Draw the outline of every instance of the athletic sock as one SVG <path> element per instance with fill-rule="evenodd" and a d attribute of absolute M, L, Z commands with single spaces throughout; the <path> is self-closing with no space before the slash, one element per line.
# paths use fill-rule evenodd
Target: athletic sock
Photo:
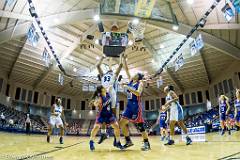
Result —
<path fill-rule="evenodd" d="M 106 129 L 101 129 L 101 133 L 106 133 Z"/>
<path fill-rule="evenodd" d="M 125 137 L 125 138 L 127 142 L 131 141 L 130 136 L 129 136 Z"/>

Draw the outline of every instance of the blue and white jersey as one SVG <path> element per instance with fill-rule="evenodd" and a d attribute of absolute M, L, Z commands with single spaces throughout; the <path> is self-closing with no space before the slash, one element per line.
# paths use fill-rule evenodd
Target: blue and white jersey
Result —
<path fill-rule="evenodd" d="M 54 110 L 54 114 L 56 114 L 58 118 L 59 117 L 60 117 L 63 110 L 63 107 L 60 105 L 59 107 L 57 104 L 53 104 Z"/>
<path fill-rule="evenodd" d="M 174 101 L 176 102 L 172 102 L 170 105 L 170 122 L 171 120 L 178 121 L 179 121 L 184 119 L 183 115 L 183 111 L 182 107 L 178 101 Z M 172 100 L 173 99 L 171 95 L 170 94 L 169 92 L 166 97 L 166 103 Z"/>
<path fill-rule="evenodd" d="M 104 74 L 101 79 L 101 83 L 103 87 L 107 89 L 112 86 L 112 87 L 116 87 L 114 86 L 115 84 L 116 78 L 114 73 L 112 72 L 108 72 Z"/>
<path fill-rule="evenodd" d="M 236 106 L 237 114 L 240 115 L 240 100 L 236 99 L 234 102 L 235 108 Z"/>
<path fill-rule="evenodd" d="M 222 114 L 226 114 L 227 109 L 227 105 L 225 100 L 223 101 L 220 100 L 219 103 L 219 112 Z"/>
<path fill-rule="evenodd" d="M 167 119 L 167 111 L 163 111 L 161 112 L 160 113 L 160 119 L 158 120 L 163 121 L 165 122 Z"/>

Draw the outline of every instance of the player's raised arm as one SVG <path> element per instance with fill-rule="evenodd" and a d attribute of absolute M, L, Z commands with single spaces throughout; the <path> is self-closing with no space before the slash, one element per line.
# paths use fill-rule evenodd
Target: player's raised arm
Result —
<path fill-rule="evenodd" d="M 118 77 L 121 70 L 123 66 L 123 54 L 121 54 L 120 57 L 119 66 L 116 71 L 115 73 L 115 77 Z"/>
<path fill-rule="evenodd" d="M 103 75 L 103 71 L 101 67 L 101 65 L 105 57 L 103 55 L 100 60 L 97 64 L 97 69 L 100 75 L 101 78 Z"/>
<path fill-rule="evenodd" d="M 137 90 L 127 85 L 124 85 L 124 87 L 128 89 L 131 93 L 137 96 L 141 96 L 143 89 L 143 83 L 141 82 L 140 81 L 139 86 Z"/>
<path fill-rule="evenodd" d="M 131 76 L 129 70 L 126 59 L 126 55 L 123 55 L 123 60 L 124 66 L 128 79 L 131 80 Z"/>

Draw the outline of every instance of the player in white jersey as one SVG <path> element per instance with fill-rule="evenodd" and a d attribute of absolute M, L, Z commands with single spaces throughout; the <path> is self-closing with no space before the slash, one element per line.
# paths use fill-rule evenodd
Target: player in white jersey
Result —
<path fill-rule="evenodd" d="M 165 145 L 173 145 L 174 143 L 173 137 L 175 133 L 174 132 L 175 125 L 178 124 L 186 135 L 186 145 L 188 145 L 192 143 L 192 141 L 188 135 L 187 133 L 187 129 L 184 123 L 183 111 L 182 107 L 179 102 L 178 99 L 179 99 L 175 92 L 174 91 L 174 87 L 170 85 L 164 88 L 164 92 L 167 94 L 166 99 L 166 101 L 165 106 L 166 106 L 165 110 L 170 109 L 170 137 L 168 141 Z"/>
<path fill-rule="evenodd" d="M 64 111 L 62 110 L 64 110 L 62 105 L 61 104 L 61 99 L 59 98 L 57 98 L 55 104 L 52 105 L 51 110 L 51 114 L 49 122 L 47 138 L 47 142 L 50 143 L 50 136 L 52 133 L 52 129 L 56 126 L 58 128 L 60 128 L 60 138 L 59 140 L 60 144 L 63 144 L 64 127 L 64 125 L 67 126 L 67 124 L 65 120 Z"/>
<path fill-rule="evenodd" d="M 105 57 L 104 55 L 100 60 L 97 65 L 97 70 L 98 68 L 99 75 L 101 79 L 101 84 L 105 89 L 106 87 L 107 92 L 109 93 L 112 100 L 112 105 L 113 113 L 114 111 L 117 118 L 118 120 L 119 118 L 119 108 L 116 106 L 117 100 L 116 82 L 120 72 L 123 66 L 122 59 L 122 53 L 120 56 L 120 60 L 119 65 L 115 73 L 111 70 L 111 69 L 104 74 L 102 69 L 101 66 L 102 63 Z M 106 125 L 102 125 L 101 134 L 102 132 L 101 137 L 98 143 L 99 144 L 100 144 L 107 138 L 106 129 Z"/>

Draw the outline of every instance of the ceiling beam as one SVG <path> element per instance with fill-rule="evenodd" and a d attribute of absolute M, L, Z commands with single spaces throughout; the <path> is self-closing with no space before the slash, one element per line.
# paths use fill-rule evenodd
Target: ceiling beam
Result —
<path fill-rule="evenodd" d="M 65 12 L 45 17 L 42 18 L 42 23 L 47 27 L 52 27 L 63 24 L 67 24 L 78 21 L 85 22 L 91 22 L 94 20 L 92 19 L 95 14 L 99 12 L 98 9 L 87 9 L 85 10 L 81 10 L 69 12 Z M 198 33 L 202 34 L 204 41 L 211 46 L 217 50 L 218 50 L 226 54 L 239 60 L 240 60 L 240 49 L 236 47 L 230 43 L 212 35 L 203 31 L 198 30 Z M 172 29 L 172 24 L 156 21 L 148 20 L 147 26 L 156 28 L 157 29 L 165 30 L 165 31 L 178 34 L 185 35 L 192 29 L 192 26 L 187 25 L 179 23 L 179 30 L 175 32 Z M 20 24 L 16 27 L 15 33 L 13 34 L 13 38 L 17 36 L 23 35 L 27 33 L 28 28 L 31 23 L 27 22 L 26 23 Z M 11 27 L 1 32 L 0 33 L 0 44 L 9 40 L 11 36 L 12 31 L 13 27 Z M 112 16 L 108 15 L 109 16 L 101 16 L 102 21 L 112 21 L 118 19 L 118 21 L 127 21 L 131 19 L 131 17 L 116 16 Z M 53 21 L 54 18 L 59 19 L 59 21 Z"/>
<path fill-rule="evenodd" d="M 8 18 L 17 19 L 31 21 L 33 21 L 33 19 L 30 15 L 26 15 L 18 13 L 16 13 L 4 10 L 0 10 L 0 17 Z"/>
<path fill-rule="evenodd" d="M 143 40 L 143 43 L 146 47 L 148 51 L 149 49 L 149 53 L 152 55 L 155 62 L 155 63 L 160 65 L 163 63 L 161 61 L 161 64 L 159 62 L 159 60 L 157 56 L 158 55 L 156 51 L 152 46 L 147 40 Z M 179 81 L 177 81 L 175 77 L 167 67 L 166 72 L 168 76 L 175 84 L 180 90 L 183 94 L 184 90 L 184 89 L 182 85 Z M 164 60 L 162 59 L 162 57 L 160 61 Z"/>
<path fill-rule="evenodd" d="M 85 40 L 88 34 L 91 34 L 95 32 L 96 30 L 96 25 L 92 25 L 89 29 L 84 32 L 78 40 L 75 40 L 73 44 L 69 47 L 68 47 L 66 51 L 65 50 L 60 59 L 61 62 L 64 58 L 65 58 L 69 56 L 79 45 L 80 44 Z M 33 88 L 36 89 L 43 80 L 48 76 L 51 71 L 53 71 L 55 66 L 56 66 L 56 63 L 55 60 L 53 64 L 49 66 L 49 68 L 42 73 L 34 83 Z"/>
<path fill-rule="evenodd" d="M 27 37 L 24 37 L 24 43 L 22 47 L 21 47 L 19 52 L 18 53 L 18 54 L 15 59 L 13 63 L 12 64 L 11 68 L 8 74 L 8 79 L 11 79 L 12 78 L 12 74 L 15 66 L 19 58 L 27 44 Z"/>
<path fill-rule="evenodd" d="M 204 69 L 205 72 L 208 80 L 208 84 L 212 83 L 211 82 L 211 79 L 210 74 L 208 70 L 206 65 L 206 61 L 202 51 L 200 51 L 200 55 L 202 63 L 203 63 Z"/>
<path fill-rule="evenodd" d="M 219 30 L 223 29 L 232 30 L 236 30 L 240 29 L 240 24 L 234 23 L 224 23 L 222 24 L 207 24 L 202 28 L 204 29 Z"/>

